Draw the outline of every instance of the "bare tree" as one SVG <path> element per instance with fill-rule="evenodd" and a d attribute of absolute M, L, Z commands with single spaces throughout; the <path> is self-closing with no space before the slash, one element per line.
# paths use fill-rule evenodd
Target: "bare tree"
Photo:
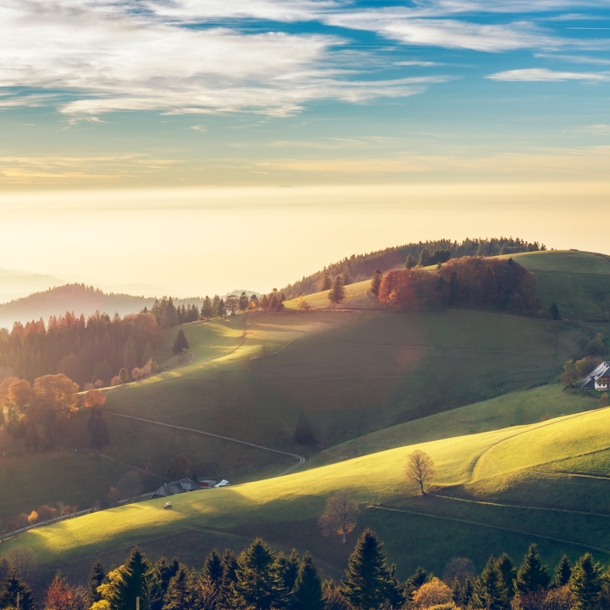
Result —
<path fill-rule="evenodd" d="M 419 485 L 422 497 L 426 493 L 424 487 L 425 483 L 432 479 L 436 472 L 433 460 L 428 454 L 420 450 L 416 450 L 408 456 L 407 463 L 405 469 L 406 477 L 408 482 Z"/>
<path fill-rule="evenodd" d="M 335 535 L 342 536 L 342 543 L 346 544 L 346 535 L 350 533 L 354 530 L 357 523 L 357 517 L 359 510 L 358 505 L 351 499 L 351 495 L 346 491 L 341 491 L 328 499 L 325 510 L 317 523 L 323 535 L 328 537 Z"/>

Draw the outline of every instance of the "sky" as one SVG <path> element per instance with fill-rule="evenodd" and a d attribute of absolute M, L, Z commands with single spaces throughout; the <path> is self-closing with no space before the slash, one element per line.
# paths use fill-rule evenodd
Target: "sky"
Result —
<path fill-rule="evenodd" d="M 291 281 L 347 255 L 421 239 L 511 234 L 559 248 L 573 247 L 610 252 L 609 240 L 585 221 L 608 209 L 610 193 L 610 0 L 376 0 L 0 0 L 0 266 L 85 279 L 97 284 L 148 283 L 185 295 L 227 291 L 236 287 L 263 290 Z"/>

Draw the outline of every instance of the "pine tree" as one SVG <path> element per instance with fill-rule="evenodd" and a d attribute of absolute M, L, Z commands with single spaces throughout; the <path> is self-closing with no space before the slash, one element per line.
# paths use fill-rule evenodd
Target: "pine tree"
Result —
<path fill-rule="evenodd" d="M 277 569 L 284 588 L 287 593 L 290 593 L 293 589 L 299 573 L 300 561 L 297 553 L 295 549 L 293 549 L 290 555 L 287 556 L 282 553 L 277 557 Z"/>
<path fill-rule="evenodd" d="M 130 556 L 126 562 L 116 572 L 116 578 L 110 585 L 107 598 L 113 610 L 133 610 L 136 606 L 136 597 L 143 597 L 147 589 L 147 579 L 150 575 L 151 569 L 150 563 L 136 546 L 131 552 Z"/>
<path fill-rule="evenodd" d="M 176 339 L 172 348 L 172 352 L 176 355 L 182 354 L 185 349 L 189 349 L 189 345 L 187 340 L 182 329 L 181 328 L 178 332 Z"/>
<path fill-rule="evenodd" d="M 431 263 L 431 255 L 428 249 L 429 248 L 424 247 L 421 251 L 419 256 L 418 265 L 422 267 L 426 267 L 430 265 Z"/>
<path fill-rule="evenodd" d="M 236 574 L 238 567 L 237 559 L 233 551 L 228 549 L 224 552 L 222 560 L 223 572 L 221 587 L 219 593 L 218 604 L 219 608 L 226 609 L 232 608 L 231 600 L 232 596 L 232 585 L 237 582 L 237 578 Z"/>
<path fill-rule="evenodd" d="M 253 608 L 260 610 L 269 610 L 284 597 L 284 589 L 276 567 L 275 557 L 271 549 L 260 539 L 256 539 L 250 546 L 241 553 L 238 559 L 238 567 L 236 571 L 236 581 L 232 586 L 234 606 L 240 609 Z"/>
<path fill-rule="evenodd" d="M 383 275 L 380 269 L 376 269 L 373 275 L 371 282 L 370 292 L 376 296 L 378 296 L 380 287 L 383 277 Z"/>
<path fill-rule="evenodd" d="M 341 275 L 337 275 L 334 280 L 332 286 L 328 295 L 328 298 L 331 303 L 338 304 L 345 300 L 346 295 L 343 283 L 343 279 Z"/>
<path fill-rule="evenodd" d="M 214 313 L 214 308 L 211 299 L 207 295 L 203 301 L 201 312 L 201 317 L 206 320 L 212 318 Z"/>
<path fill-rule="evenodd" d="M 220 303 L 220 297 L 217 295 L 215 295 L 212 300 L 212 315 L 211 317 L 217 316 L 219 315 Z M 223 311 L 222 315 L 224 315 L 224 309 L 223 307 Z"/>
<path fill-rule="evenodd" d="M 194 576 L 187 566 L 180 564 L 179 569 L 175 576 L 171 579 L 165 596 L 163 610 L 190 610 L 197 607 L 197 593 L 196 580 Z"/>
<path fill-rule="evenodd" d="M 322 586 L 321 580 L 318 574 L 317 569 L 309 552 L 306 552 L 300 565 L 292 596 L 291 610 L 324 610 L 325 604 L 323 599 Z"/>
<path fill-rule="evenodd" d="M 383 544 L 378 539 L 375 533 L 367 528 L 358 540 L 356 546 L 349 559 L 345 578 L 342 588 L 342 594 L 354 610 L 369 610 L 379 607 L 394 594 L 393 590 L 394 585 L 390 569 L 387 565 L 385 556 L 382 550 Z"/>
<path fill-rule="evenodd" d="M 208 578 L 211 584 L 219 590 L 221 586 L 223 577 L 223 566 L 221 557 L 214 548 L 207 557 L 204 563 L 203 573 L 204 577 Z"/>
<path fill-rule="evenodd" d="M 429 580 L 429 576 L 426 570 L 420 567 L 418 567 L 414 574 L 413 574 L 405 581 L 404 591 L 407 601 L 408 602 L 412 601 L 413 595 L 419 588 Z"/>
<path fill-rule="evenodd" d="M 546 566 L 542 564 L 536 545 L 532 544 L 529 548 L 519 569 L 515 580 L 517 591 L 521 594 L 526 594 L 533 593 L 547 589 L 550 583 L 550 579 Z"/>
<path fill-rule="evenodd" d="M 556 587 L 562 587 L 568 584 L 572 573 L 571 563 L 567 555 L 564 554 L 561 558 L 558 564 L 555 569 L 554 574 L 554 579 Z"/>
<path fill-rule="evenodd" d="M 502 576 L 503 581 L 505 585 L 508 600 L 513 599 L 515 592 L 515 587 L 514 583 L 516 576 L 516 570 L 510 557 L 505 552 L 498 560 L 497 564 Z"/>
<path fill-rule="evenodd" d="M 474 586 L 470 578 L 471 577 L 466 577 L 463 588 L 462 595 L 462 603 L 465 608 L 470 604 L 474 594 Z"/>
<path fill-rule="evenodd" d="M 223 299 L 220 299 L 218 303 L 216 313 L 217 317 L 223 318 L 226 314 L 226 310 L 225 303 Z"/>
<path fill-rule="evenodd" d="M 451 594 L 454 604 L 458 607 L 462 605 L 463 590 L 460 582 L 457 577 L 453 581 Z"/>
<path fill-rule="evenodd" d="M 328 272 L 324 270 L 324 274 L 319 288 L 320 291 L 325 291 L 330 289 L 332 284 L 331 279 Z"/>
<path fill-rule="evenodd" d="M 164 604 L 164 600 L 171 581 L 178 572 L 180 568 L 179 561 L 175 558 L 170 562 L 165 557 L 161 557 L 154 566 L 152 579 L 154 582 L 149 610 L 162 610 Z"/>
<path fill-rule="evenodd" d="M 502 578 L 502 575 L 494 558 L 490 557 L 483 571 L 477 580 L 474 589 L 472 599 L 472 606 L 475 608 L 483 608 L 487 610 L 508 610 L 509 604 L 506 594 L 506 588 Z"/>
<path fill-rule="evenodd" d="M 103 582 L 106 576 L 104 567 L 99 557 L 94 563 L 90 571 L 88 579 L 88 596 L 89 604 L 91 605 L 101 599 L 101 595 L 97 589 Z"/>
<path fill-rule="evenodd" d="M 602 589 L 603 580 L 601 567 L 595 563 L 591 554 L 587 552 L 577 563 L 574 567 L 569 582 L 569 589 L 572 594 L 574 602 L 573 601 L 572 610 L 597 610 L 601 607 Z"/>
<path fill-rule="evenodd" d="M 403 266 L 407 269 L 411 269 L 416 266 L 417 263 L 415 259 L 412 254 L 409 254 L 406 258 L 405 265 Z"/>
<path fill-rule="evenodd" d="M 15 569 L 11 568 L 6 578 L 3 582 L 0 588 L 0 608 L 15 608 L 19 607 L 19 610 L 34 610 L 36 607 L 31 589 L 26 582 L 21 579 Z M 17 601 L 19 598 L 19 604 Z"/>

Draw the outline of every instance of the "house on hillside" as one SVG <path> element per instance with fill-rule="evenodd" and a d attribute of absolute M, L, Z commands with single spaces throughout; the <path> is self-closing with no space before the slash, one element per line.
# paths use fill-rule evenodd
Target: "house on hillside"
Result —
<path fill-rule="evenodd" d="M 602 391 L 606 391 L 610 389 L 610 362 L 603 362 L 595 368 L 585 379 L 581 387 L 582 389 Z"/>
<path fill-rule="evenodd" d="M 151 499 L 157 498 L 161 498 L 202 489 L 199 483 L 187 478 L 185 478 L 178 481 L 164 484 L 152 494 Z"/>

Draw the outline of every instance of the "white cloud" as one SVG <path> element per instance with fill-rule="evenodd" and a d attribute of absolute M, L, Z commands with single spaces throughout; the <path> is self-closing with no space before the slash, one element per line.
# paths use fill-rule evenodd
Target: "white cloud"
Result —
<path fill-rule="evenodd" d="M 487 78 L 500 81 L 515 82 L 561 82 L 570 81 L 601 82 L 606 82 L 610 81 L 610 73 L 604 73 L 579 72 L 559 71 L 555 71 L 543 68 L 532 68 L 528 69 L 517 69 L 500 72 L 487 76 Z"/>
<path fill-rule="evenodd" d="M 170 3 L 150 2 L 146 6 L 159 12 L 126 12 L 129 5 L 71 0 L 56 0 L 52 3 L 35 0 L 6 0 L 0 9 L 0 87 L 60 91 L 70 99 L 61 106 L 61 112 L 69 115 L 92 116 L 114 111 L 145 110 L 174 113 L 252 112 L 284 117 L 299 111 L 309 101 L 330 98 L 352 102 L 364 102 L 379 96 L 400 97 L 422 92 L 427 84 L 441 81 L 442 77 L 387 81 L 353 80 L 353 74 L 340 65 L 340 54 L 332 54 L 334 46 L 343 41 L 335 37 L 312 34 L 290 34 L 278 32 L 246 33 L 224 27 L 198 28 L 185 26 L 180 20 L 217 8 L 218 13 L 288 19 L 304 17 L 311 6 L 327 8 L 331 2 L 294 2 L 282 3 L 260 0 L 249 4 L 187 1 Z M 8 97 L 3 105 L 31 105 L 44 99 L 38 95 Z M 175 13 L 176 20 L 169 19 L 169 13 Z"/>

